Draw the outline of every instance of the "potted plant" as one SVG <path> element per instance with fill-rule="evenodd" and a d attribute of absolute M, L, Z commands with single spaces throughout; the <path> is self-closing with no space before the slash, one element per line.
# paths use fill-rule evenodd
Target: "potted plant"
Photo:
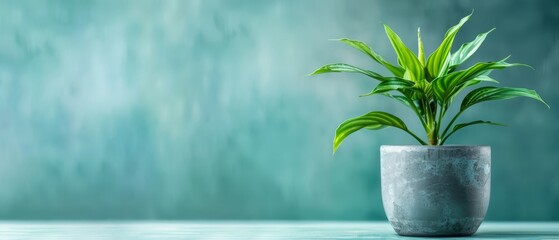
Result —
<path fill-rule="evenodd" d="M 419 28 L 418 32 L 418 54 L 414 54 L 391 28 L 385 25 L 385 31 L 397 55 L 398 65 L 388 62 L 362 42 L 345 38 L 338 40 L 367 55 L 373 60 L 386 68 L 393 76 L 385 76 L 375 72 L 344 63 L 326 64 L 315 71 L 310 75 L 337 72 L 359 73 L 379 81 L 372 91 L 361 96 L 381 95 L 394 99 L 413 111 L 423 126 L 426 136 L 425 140 L 412 132 L 400 118 L 387 112 L 375 111 L 344 121 L 336 130 L 333 145 L 334 153 L 347 136 L 361 129 L 374 130 L 390 127 L 401 129 L 418 141 L 422 145 L 404 146 L 381 146 L 381 179 L 383 206 L 388 219 L 396 232 L 401 235 L 418 236 L 461 236 L 474 234 L 483 220 L 488 207 L 490 190 L 490 146 L 444 145 L 452 134 L 466 127 L 480 124 L 503 125 L 495 122 L 479 120 L 461 123 L 455 123 L 461 114 L 474 105 L 487 101 L 526 97 L 537 100 L 548 106 L 535 91 L 523 88 L 484 86 L 475 88 L 465 95 L 456 114 L 451 117 L 447 124 L 443 124 L 447 112 L 457 96 L 461 91 L 472 88 L 481 83 L 497 84 L 497 81 L 489 77 L 492 70 L 527 65 L 516 63 L 506 63 L 507 58 L 493 62 L 480 62 L 463 69 L 458 68 L 478 49 L 492 29 L 487 32 L 479 34 L 473 41 L 463 44 L 456 52 L 450 52 L 455 37 L 460 28 L 469 20 L 471 13 L 447 31 L 439 47 L 426 60 Z"/>

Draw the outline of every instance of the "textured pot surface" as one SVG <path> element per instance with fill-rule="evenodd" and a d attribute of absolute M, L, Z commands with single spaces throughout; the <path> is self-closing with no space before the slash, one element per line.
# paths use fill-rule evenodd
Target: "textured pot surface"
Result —
<path fill-rule="evenodd" d="M 389 221 L 396 232 L 401 235 L 418 236 L 464 236 L 474 234 L 485 217 L 489 202 L 490 193 L 491 151 L 489 146 L 381 146 L 381 178 L 383 206 Z"/>

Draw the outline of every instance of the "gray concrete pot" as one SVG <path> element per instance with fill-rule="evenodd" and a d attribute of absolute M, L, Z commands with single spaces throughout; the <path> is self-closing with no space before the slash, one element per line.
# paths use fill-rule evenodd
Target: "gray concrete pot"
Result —
<path fill-rule="evenodd" d="M 474 234 L 483 220 L 487 211 L 490 197 L 491 151 L 490 146 L 381 146 L 381 178 L 383 206 L 386 214 L 393 228 L 399 235 L 414 236 L 465 236 Z"/>

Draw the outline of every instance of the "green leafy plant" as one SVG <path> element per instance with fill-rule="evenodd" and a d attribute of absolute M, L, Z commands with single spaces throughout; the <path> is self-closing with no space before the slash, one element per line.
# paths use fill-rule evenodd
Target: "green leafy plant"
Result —
<path fill-rule="evenodd" d="M 394 65 L 384 59 L 363 42 L 344 38 L 338 40 L 362 52 L 391 72 L 393 76 L 387 77 L 375 72 L 344 63 L 327 64 L 314 71 L 311 75 L 336 72 L 359 73 L 379 81 L 372 91 L 361 96 L 383 95 L 399 102 L 409 108 L 417 115 L 426 133 L 427 141 L 423 140 L 410 130 L 402 120 L 390 113 L 375 111 L 344 121 L 336 130 L 333 146 L 334 153 L 347 136 L 361 129 L 378 130 L 387 127 L 394 127 L 405 131 L 423 145 L 443 145 L 452 134 L 466 127 L 480 124 L 503 125 L 495 122 L 481 120 L 455 124 L 455 122 L 462 113 L 473 105 L 486 101 L 508 99 L 519 97 L 526 97 L 538 100 L 549 107 L 534 90 L 520 88 L 485 86 L 473 90 L 464 97 L 458 111 L 443 128 L 443 121 L 448 110 L 455 98 L 462 90 L 479 84 L 483 82 L 497 84 L 497 81 L 489 77 L 492 70 L 520 66 L 530 66 L 523 64 L 506 62 L 507 58 L 494 62 L 480 62 L 463 70 L 458 70 L 459 66 L 475 53 L 492 29 L 487 32 L 479 34 L 473 41 L 463 44 L 456 52 L 451 52 L 451 48 L 456 35 L 461 27 L 468 21 L 472 14 L 460 19 L 458 24 L 452 27 L 447 31 L 441 44 L 426 60 L 424 53 L 420 32 L 418 28 L 418 54 L 413 53 L 390 27 L 384 25 L 385 31 L 397 55 L 398 65 Z"/>

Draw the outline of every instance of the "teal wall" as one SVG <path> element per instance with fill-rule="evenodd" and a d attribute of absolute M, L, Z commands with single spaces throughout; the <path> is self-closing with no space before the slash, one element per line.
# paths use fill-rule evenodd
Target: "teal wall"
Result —
<path fill-rule="evenodd" d="M 415 144 L 412 138 L 397 130 L 355 133 L 345 142 L 334 157 L 331 153 L 331 141 L 335 127 L 345 119 L 372 110 L 389 110 L 402 117 L 417 131 L 419 125 L 408 110 L 382 97 L 357 98 L 375 84 L 357 75 L 305 76 L 321 64 L 341 61 L 387 73 L 358 52 L 328 39 L 346 37 L 364 40 L 390 61 L 396 61 L 381 24 L 387 23 L 415 50 L 416 27 L 421 27 L 426 49 L 432 52 L 447 28 L 475 9 L 474 15 L 457 37 L 457 42 L 469 41 L 479 33 L 497 27 L 470 62 L 497 60 L 511 54 L 510 61 L 528 63 L 536 69 L 518 68 L 494 73 L 494 77 L 509 86 L 521 86 L 536 89 L 551 106 L 550 110 L 533 100 L 523 99 L 488 103 L 474 107 L 463 115 L 464 121 L 481 119 L 509 123 L 507 128 L 480 126 L 456 134 L 451 142 L 457 144 L 489 144 L 493 151 L 493 176 L 491 204 L 488 215 L 489 220 L 559 220 L 559 37 L 559 3 L 555 1 L 400 1 L 319 1 L 228 1 L 224 0 L 160 1 L 0 1 L 0 219 L 328 219 L 385 220 L 381 204 L 379 176 L 379 145 L 384 144 Z"/>

